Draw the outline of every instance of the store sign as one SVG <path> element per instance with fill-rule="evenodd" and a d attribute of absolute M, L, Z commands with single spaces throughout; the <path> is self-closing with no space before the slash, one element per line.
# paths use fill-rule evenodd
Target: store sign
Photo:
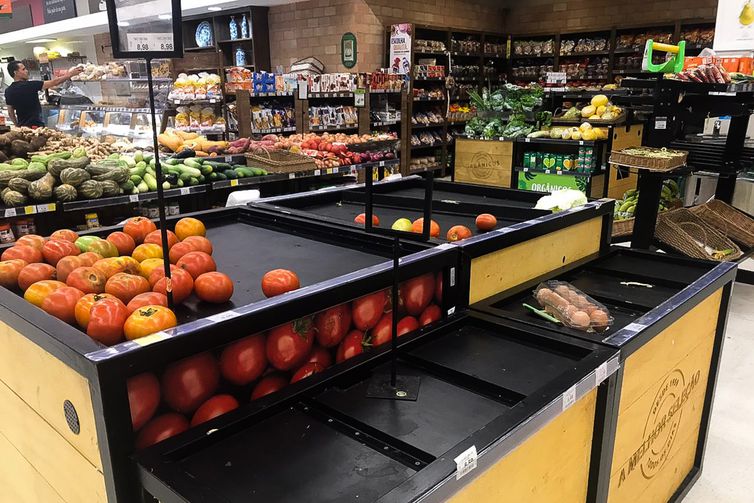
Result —
<path fill-rule="evenodd" d="M 392 73 L 409 74 L 411 69 L 412 60 L 411 56 L 412 42 L 412 25 L 408 23 L 392 25 L 390 39 L 390 58 L 389 62 Z"/>
<path fill-rule="evenodd" d="M 11 0 L 0 0 L 0 17 L 6 16 L 10 17 L 12 14 L 12 5 Z"/>
<path fill-rule="evenodd" d="M 749 0 L 719 0 L 718 4 L 714 43 L 713 47 L 715 51 L 750 51 L 754 46 L 754 4 Z"/>
<path fill-rule="evenodd" d="M 518 189 L 542 192 L 551 192 L 564 189 L 572 189 L 584 191 L 586 188 L 587 178 L 568 175 L 562 175 L 542 173 L 520 172 L 518 175 Z"/>
<path fill-rule="evenodd" d="M 344 67 L 351 69 L 357 64 L 357 41 L 355 35 L 349 32 L 343 35 L 341 41 L 341 60 Z"/>
<path fill-rule="evenodd" d="M 567 74 L 564 72 L 546 72 L 546 81 L 548 84 L 559 85 L 565 85 L 567 80 Z"/>
<path fill-rule="evenodd" d="M 43 0 L 44 17 L 45 23 L 49 23 L 63 20 L 77 17 L 75 0 Z"/>

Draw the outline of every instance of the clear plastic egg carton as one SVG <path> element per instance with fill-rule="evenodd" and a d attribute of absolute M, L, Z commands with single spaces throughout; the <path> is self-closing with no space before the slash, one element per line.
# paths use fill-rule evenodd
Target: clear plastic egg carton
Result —
<path fill-rule="evenodd" d="M 534 295 L 541 307 L 548 313 L 556 318 L 566 327 L 584 331 L 603 332 L 611 326 L 614 320 L 607 308 L 567 282 L 551 280 L 539 284 L 534 291 Z"/>

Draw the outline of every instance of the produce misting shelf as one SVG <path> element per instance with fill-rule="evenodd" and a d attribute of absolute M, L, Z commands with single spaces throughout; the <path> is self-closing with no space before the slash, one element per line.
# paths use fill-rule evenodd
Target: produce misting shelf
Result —
<path fill-rule="evenodd" d="M 258 130 L 260 129 L 252 129 L 252 134 L 259 135 L 271 134 L 288 133 L 293 133 L 296 131 L 296 127 L 286 127 L 284 128 L 274 128 L 264 129 Z"/>
<path fill-rule="evenodd" d="M 273 97 L 293 97 L 295 93 L 291 92 L 263 92 L 261 93 L 250 93 L 250 98 Z"/>
<path fill-rule="evenodd" d="M 601 174 L 604 174 L 604 172 L 582 172 L 563 170 L 556 170 L 540 169 L 521 167 L 514 167 L 514 170 L 518 172 L 526 172 L 546 174 L 552 174 L 560 176 L 571 176 L 590 177 Z"/>
<path fill-rule="evenodd" d="M 436 128 L 440 128 L 444 127 L 444 122 L 443 122 L 438 123 L 425 125 L 423 124 L 412 124 L 411 127 L 413 130 L 428 129 Z"/>
<path fill-rule="evenodd" d="M 514 139 L 518 143 L 531 143 L 547 145 L 558 145 L 581 146 L 595 146 L 605 141 L 603 140 L 569 140 L 546 138 L 534 138 L 521 137 Z"/>
<path fill-rule="evenodd" d="M 307 95 L 307 99 L 314 99 L 337 98 L 354 98 L 354 92 L 312 92 Z"/>
<path fill-rule="evenodd" d="M 351 126 L 336 127 L 322 126 L 309 126 L 309 130 L 313 132 L 332 132 L 351 131 L 359 128 L 358 124 Z"/>
<path fill-rule="evenodd" d="M 538 55 L 530 54 L 524 54 L 520 55 L 516 54 L 512 54 L 514 55 L 511 55 L 511 59 L 523 59 L 544 58 L 553 58 L 556 56 L 553 54 L 536 54 Z"/>

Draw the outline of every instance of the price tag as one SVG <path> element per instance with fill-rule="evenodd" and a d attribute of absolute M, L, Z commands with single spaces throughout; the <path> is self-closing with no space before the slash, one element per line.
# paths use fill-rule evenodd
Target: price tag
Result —
<path fill-rule="evenodd" d="M 667 117 L 656 117 L 655 120 L 655 129 L 659 130 L 663 130 L 667 129 Z"/>
<path fill-rule="evenodd" d="M 454 306 L 450 308 L 449 308 L 447 312 L 447 315 L 450 316 L 454 314 L 456 310 L 456 307 Z"/>
<path fill-rule="evenodd" d="M 328 168 L 327 170 L 326 168 L 326 172 L 329 176 L 330 175 L 334 173 L 334 169 L 332 168 Z"/>
<path fill-rule="evenodd" d="M 227 163 L 231 163 L 232 161 L 232 156 L 228 155 L 227 154 L 224 158 L 225 162 Z"/>
<path fill-rule="evenodd" d="M 298 98 L 302 100 L 304 100 L 308 98 L 308 82 L 306 81 L 302 80 L 298 82 Z"/>
<path fill-rule="evenodd" d="M 576 399 L 576 389 L 575 384 L 565 392 L 563 396 L 562 403 L 562 410 L 564 411 L 571 407 L 575 403 Z"/>
<path fill-rule="evenodd" d="M 477 451 L 475 446 L 472 446 L 454 459 L 457 467 L 456 479 L 457 481 L 477 467 Z"/>
<path fill-rule="evenodd" d="M 182 102 L 178 99 L 175 99 L 174 102 L 174 104 L 178 105 Z"/>
<path fill-rule="evenodd" d="M 225 321 L 240 316 L 240 314 L 233 310 L 222 312 L 214 315 L 208 316 L 206 319 L 214 323 Z"/>
<path fill-rule="evenodd" d="M 525 141 L 526 143 L 530 143 L 531 139 L 527 137 L 526 136 Z"/>
<path fill-rule="evenodd" d="M 288 178 L 291 179 L 295 179 L 295 173 L 289 173 Z"/>
<path fill-rule="evenodd" d="M 314 176 L 320 176 L 321 172 L 320 169 L 316 169 L 315 171 L 314 169 Z"/>
<path fill-rule="evenodd" d="M 545 174 L 549 174 L 551 173 L 549 169 L 546 169 L 544 170 Z"/>
<path fill-rule="evenodd" d="M 379 167 L 384 167 L 385 165 L 385 161 L 379 161 Z"/>
<path fill-rule="evenodd" d="M 140 346 L 146 346 L 170 338 L 170 335 L 164 332 L 165 331 L 161 331 L 150 335 L 133 340 L 133 342 Z"/>
<path fill-rule="evenodd" d="M 451 267 L 449 273 L 449 277 L 450 285 L 451 287 L 455 286 L 456 273 L 455 268 L 455 267 Z"/>
<path fill-rule="evenodd" d="M 607 362 L 603 362 L 596 370 L 595 375 L 596 382 L 595 385 L 598 386 L 606 379 L 607 375 Z"/>
<path fill-rule="evenodd" d="M 7 218 L 16 216 L 16 208 L 7 208 L 5 211 L 4 216 Z"/>
<path fill-rule="evenodd" d="M 135 203 L 139 201 L 139 196 L 137 195 L 130 195 L 129 197 L 129 201 L 133 203 Z"/>
<path fill-rule="evenodd" d="M 638 323 L 631 323 L 625 327 L 624 326 L 624 330 L 637 333 L 645 329 L 646 327 L 645 325 Z"/>
<path fill-rule="evenodd" d="M 582 146 L 584 145 L 584 141 L 583 140 L 579 140 L 579 145 Z"/>
<path fill-rule="evenodd" d="M 238 179 L 231 179 L 230 182 L 230 186 L 233 187 L 240 185 Z"/>
<path fill-rule="evenodd" d="M 189 188 L 183 187 L 185 188 L 180 188 L 180 194 L 182 195 L 186 195 L 190 194 L 190 188 Z"/>
<path fill-rule="evenodd" d="M 360 108 L 365 107 L 365 101 L 366 93 L 364 89 L 359 89 L 354 92 L 354 106 Z"/>
<path fill-rule="evenodd" d="M 209 103 L 212 104 L 216 103 L 216 100 L 214 99 L 209 99 Z"/>
<path fill-rule="evenodd" d="M 172 33 L 129 33 L 126 35 L 127 39 L 127 50 L 130 52 L 167 51 L 174 51 L 173 34 Z"/>
<path fill-rule="evenodd" d="M 24 213 L 27 214 L 32 214 L 36 213 L 36 207 L 32 205 L 30 205 L 24 207 Z"/>

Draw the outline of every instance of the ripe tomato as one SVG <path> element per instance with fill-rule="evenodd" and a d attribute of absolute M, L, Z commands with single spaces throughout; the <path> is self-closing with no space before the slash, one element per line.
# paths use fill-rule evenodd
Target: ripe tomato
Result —
<path fill-rule="evenodd" d="M 192 277 L 195 280 L 204 273 L 216 271 L 216 264 L 213 258 L 207 253 L 199 251 L 193 251 L 186 254 L 177 261 L 176 265 L 181 268 L 186 270 Z"/>
<path fill-rule="evenodd" d="M 162 248 L 162 240 L 161 233 L 159 229 L 158 229 L 147 234 L 144 240 L 144 244 L 156 244 Z M 178 238 L 172 231 L 168 230 L 167 231 L 168 250 L 173 246 L 179 242 Z"/>
<path fill-rule="evenodd" d="M 220 369 L 223 377 L 230 382 L 236 385 L 245 385 L 255 380 L 261 376 L 267 366 L 266 347 L 266 339 L 264 334 L 256 334 L 244 338 L 233 343 L 225 347 L 222 352 L 220 358 Z"/>
<path fill-rule="evenodd" d="M 160 403 L 160 386 L 159 381 L 153 373 L 148 372 L 133 376 L 126 381 L 133 430 L 137 431 L 153 417 Z"/>
<path fill-rule="evenodd" d="M 81 255 L 70 255 L 62 258 L 57 264 L 56 269 L 57 279 L 61 281 L 66 282 L 69 274 L 74 270 L 80 267 L 85 267 L 84 260 L 81 259 Z"/>
<path fill-rule="evenodd" d="M 79 248 L 75 244 L 68 241 L 51 239 L 52 240 L 47 241 L 43 247 L 42 252 L 45 261 L 54 266 L 56 266 L 59 260 L 66 256 L 79 255 L 81 252 Z"/>
<path fill-rule="evenodd" d="M 423 217 L 414 221 L 412 225 L 412 232 L 417 233 L 423 233 L 424 220 Z M 439 224 L 433 220 L 431 220 L 430 225 L 430 237 L 439 237 L 441 230 Z"/>
<path fill-rule="evenodd" d="M 232 280 L 228 276 L 223 273 L 217 272 L 208 272 L 198 276 L 195 282 L 195 289 L 197 297 L 202 301 L 219 304 L 229 301 L 233 294 L 234 289 Z"/>
<path fill-rule="evenodd" d="M 333 362 L 333 357 L 330 350 L 316 344 L 315 344 L 312 349 L 307 360 L 308 363 L 316 363 L 323 367 L 323 368 L 327 368 L 331 366 Z"/>
<path fill-rule="evenodd" d="M 202 251 L 210 255 L 213 253 L 213 248 L 212 244 L 210 240 L 203 236 L 187 236 L 182 242 L 189 244 L 194 247 L 198 251 Z"/>
<path fill-rule="evenodd" d="M 149 305 L 137 309 L 130 314 L 126 320 L 123 328 L 126 339 L 131 340 L 137 339 L 160 331 L 177 326 L 177 319 L 173 311 L 166 307 L 158 305 Z"/>
<path fill-rule="evenodd" d="M 151 274 L 155 269 L 164 267 L 164 263 L 163 259 L 152 258 L 154 259 L 147 259 L 140 263 L 140 274 L 147 279 L 149 279 Z"/>
<path fill-rule="evenodd" d="M 319 313 L 315 316 L 315 325 L 317 330 L 316 337 L 318 343 L 324 347 L 333 347 L 339 344 L 350 328 L 352 319 L 351 312 L 351 308 L 349 304 L 342 304 Z"/>
<path fill-rule="evenodd" d="M 353 301 L 352 310 L 353 323 L 359 330 L 364 331 L 368 330 L 374 327 L 380 319 L 384 311 L 387 298 L 385 291 L 379 291 L 360 298 Z"/>
<path fill-rule="evenodd" d="M 149 292 L 139 294 L 132 298 L 127 305 L 129 313 L 133 313 L 136 309 L 150 305 L 154 305 L 167 307 L 167 297 L 163 294 L 149 291 Z"/>
<path fill-rule="evenodd" d="M 136 245 L 135 241 L 130 235 L 120 231 L 116 231 L 108 235 L 106 239 L 116 247 L 118 251 L 118 255 L 125 256 L 131 255 Z"/>
<path fill-rule="evenodd" d="M 290 383 L 292 384 L 310 376 L 316 373 L 322 372 L 325 368 L 320 365 L 321 364 L 308 362 L 303 365 L 296 371 L 291 379 Z"/>
<path fill-rule="evenodd" d="M 62 320 L 70 324 L 75 323 L 75 307 L 79 299 L 83 297 L 84 293 L 77 289 L 72 287 L 65 286 L 57 289 L 48 295 L 42 302 L 41 307 L 45 312 Z"/>
<path fill-rule="evenodd" d="M 18 259 L 23 260 L 29 264 L 42 262 L 44 259 L 42 251 L 32 246 L 18 244 L 9 248 L 5 249 L 0 257 L 0 260 L 4 261 Z"/>
<path fill-rule="evenodd" d="M 106 298 L 117 299 L 111 295 L 104 293 L 98 294 L 85 294 L 76 304 L 74 312 L 77 324 L 84 330 L 86 330 L 89 322 L 90 316 L 91 308 L 96 302 Z"/>
<path fill-rule="evenodd" d="M 370 339 L 369 340 L 372 346 L 377 347 L 390 341 L 392 336 L 392 311 L 384 314 L 369 334 Z"/>
<path fill-rule="evenodd" d="M 24 245 L 31 246 L 41 251 L 43 246 L 46 241 L 44 237 L 34 234 L 30 234 L 19 237 L 16 241 L 16 245 Z"/>
<path fill-rule="evenodd" d="M 176 413 L 166 413 L 155 418 L 148 422 L 138 433 L 135 444 L 136 450 L 141 450 L 151 446 L 169 438 L 184 432 L 189 429 L 189 421 L 183 416 Z"/>
<path fill-rule="evenodd" d="M 289 384 L 289 380 L 286 375 L 278 372 L 274 372 L 267 375 L 259 381 L 252 391 L 251 400 L 255 400 L 263 397 L 278 391 Z"/>
<path fill-rule="evenodd" d="M 80 252 L 85 252 L 89 251 L 89 246 L 96 241 L 102 240 L 97 236 L 90 235 L 86 236 L 82 236 L 77 239 L 74 244 L 79 248 Z"/>
<path fill-rule="evenodd" d="M 453 242 L 462 240 L 468 238 L 472 236 L 471 230 L 466 227 L 462 225 L 457 225 L 450 228 L 448 232 L 446 237 L 448 241 Z"/>
<path fill-rule="evenodd" d="M 147 243 L 137 245 L 133 252 L 132 256 L 137 262 L 141 262 L 148 259 L 152 258 L 163 259 L 163 249 L 159 245 L 155 244 Z"/>
<path fill-rule="evenodd" d="M 400 286 L 400 292 L 406 311 L 413 316 L 418 316 L 426 307 L 430 302 L 434 294 L 435 286 L 435 278 L 433 273 L 427 273 L 422 275 L 408 280 Z"/>
<path fill-rule="evenodd" d="M 175 304 L 180 304 L 186 300 L 191 294 L 194 288 L 194 283 L 192 278 L 187 272 L 183 271 L 184 274 L 176 272 L 171 273 L 171 277 L 173 300 Z M 167 278 L 163 277 L 156 282 L 152 290 L 155 292 L 161 293 L 167 297 Z"/>
<path fill-rule="evenodd" d="M 91 293 L 101 293 L 105 292 L 105 287 L 107 280 L 104 274 L 94 267 L 79 267 L 70 272 L 66 279 L 66 285 L 77 288 L 86 294 Z"/>
<path fill-rule="evenodd" d="M 164 267 L 156 267 L 151 270 L 149 277 L 147 278 L 153 288 L 160 279 L 165 277 Z M 172 278 L 176 273 L 178 270 L 177 274 L 181 274 L 185 272 L 176 266 L 171 264 L 170 267 L 171 276 Z M 164 262 L 161 261 L 161 265 L 164 266 Z"/>
<path fill-rule="evenodd" d="M 282 294 L 286 292 L 298 289 L 300 286 L 300 282 L 298 276 L 293 271 L 282 269 L 276 269 L 269 271 L 263 276 L 261 286 L 264 294 L 267 298 Z"/>
<path fill-rule="evenodd" d="M 497 220 L 495 216 L 487 213 L 477 215 L 475 222 L 477 228 L 481 231 L 489 231 L 494 229 L 497 224 Z"/>
<path fill-rule="evenodd" d="M 435 290 L 434 295 L 437 302 L 441 304 L 443 296 L 443 272 L 441 271 L 436 274 Z"/>
<path fill-rule="evenodd" d="M 416 318 L 411 316 L 407 316 L 399 320 L 397 327 L 397 336 L 400 337 L 401 336 L 417 330 L 420 328 L 420 324 Z"/>
<path fill-rule="evenodd" d="M 348 334 L 346 336 L 338 347 L 336 355 L 336 362 L 340 363 L 346 360 L 354 357 L 362 353 L 364 349 L 364 333 L 357 330 L 353 330 Z"/>
<path fill-rule="evenodd" d="M 105 345 L 110 346 L 118 343 L 122 341 L 124 335 L 123 326 L 129 315 L 125 305 L 118 298 L 105 298 L 94 302 L 89 313 L 90 318 L 87 327 L 87 335 Z"/>
<path fill-rule="evenodd" d="M 181 241 L 190 236 L 206 236 L 206 229 L 203 223 L 197 219 L 189 217 L 185 217 L 178 221 L 175 226 L 175 233 Z"/>
<path fill-rule="evenodd" d="M 82 262 L 82 266 L 90 267 L 103 258 L 101 255 L 95 252 L 86 252 L 77 256 Z"/>
<path fill-rule="evenodd" d="M 102 257 L 106 258 L 115 257 L 119 257 L 119 251 L 115 244 L 107 240 L 102 239 L 98 239 L 90 243 L 88 247 L 87 252 L 91 252 L 96 253 Z"/>
<path fill-rule="evenodd" d="M 441 319 L 442 315 L 441 309 L 438 305 L 434 304 L 430 304 L 421 314 L 419 317 L 419 323 L 422 327 L 430 324 Z"/>
<path fill-rule="evenodd" d="M 66 286 L 65 283 L 54 280 L 44 280 L 36 282 L 27 288 L 24 294 L 24 299 L 38 307 L 42 307 L 43 300 L 56 290 Z"/>
<path fill-rule="evenodd" d="M 56 279 L 56 269 L 48 264 L 40 263 L 31 263 L 22 268 L 18 275 L 18 285 L 21 290 L 25 291 L 34 283 L 44 280 L 52 280 Z"/>
<path fill-rule="evenodd" d="M 365 213 L 361 213 L 355 217 L 354 222 L 359 225 L 365 225 L 366 220 L 366 216 Z M 379 218 L 375 215 L 373 213 L 372 218 L 372 225 L 375 226 L 379 226 L 380 222 Z"/>
<path fill-rule="evenodd" d="M 116 273 L 106 281 L 104 291 L 120 299 L 126 305 L 136 296 L 150 291 L 150 286 L 148 280 L 139 275 L 135 275 L 126 273 Z"/>
<path fill-rule="evenodd" d="M 131 274 L 140 274 L 141 270 L 140 263 L 131 257 L 115 257 L 111 258 L 106 258 L 99 260 L 93 264 L 93 267 L 103 273 L 107 279 L 117 273 L 123 272 Z"/>
<path fill-rule="evenodd" d="M 191 427 L 194 427 L 224 414 L 238 408 L 239 404 L 237 400 L 233 396 L 226 394 L 223 394 L 214 396 L 203 403 L 194 414 L 191 421 Z"/>
<path fill-rule="evenodd" d="M 184 413 L 190 413 L 194 411 L 204 402 L 215 393 L 220 381 L 220 374 L 217 362 L 211 353 L 203 352 L 170 364 L 166 369 L 162 377 L 161 387 L 164 400 L 173 410 Z"/>
<path fill-rule="evenodd" d="M 0 286 L 9 289 L 15 289 L 18 285 L 18 278 L 20 273 L 28 264 L 27 262 L 21 259 L 12 259 L 10 260 L 0 262 Z"/>
<path fill-rule="evenodd" d="M 132 237 L 136 245 L 141 244 L 149 233 L 156 230 L 156 226 L 150 219 L 143 217 L 135 217 L 128 219 L 122 231 Z"/>
<path fill-rule="evenodd" d="M 171 264 L 175 264 L 186 254 L 193 251 L 197 251 L 193 243 L 186 242 L 180 242 L 173 246 L 169 251 L 169 259 Z"/>
<path fill-rule="evenodd" d="M 314 328 L 311 318 L 302 318 L 274 328 L 269 332 L 266 343 L 266 354 L 270 364 L 279 370 L 290 370 L 299 366 L 303 363 L 311 350 L 314 339 Z"/>
<path fill-rule="evenodd" d="M 74 243 L 79 237 L 77 233 L 71 230 L 67 229 L 61 229 L 52 233 L 50 237 L 51 240 L 61 240 L 68 241 Z"/>

